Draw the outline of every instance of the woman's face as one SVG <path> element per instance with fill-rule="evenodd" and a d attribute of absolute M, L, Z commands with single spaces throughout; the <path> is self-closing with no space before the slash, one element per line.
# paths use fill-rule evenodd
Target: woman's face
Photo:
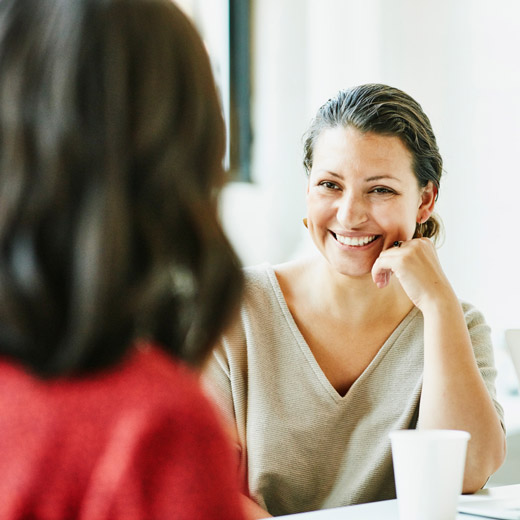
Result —
<path fill-rule="evenodd" d="M 352 127 L 336 127 L 323 130 L 316 142 L 313 154 L 313 165 L 309 177 L 307 193 L 308 229 L 315 244 L 333 268 L 344 275 L 361 276 L 370 273 L 373 264 L 383 250 L 389 247 L 396 241 L 403 241 L 412 239 L 417 221 L 425 221 L 433 210 L 435 190 L 430 182 L 425 188 L 420 188 L 412 168 L 412 156 L 399 137 L 370 133 L 362 133 Z"/>

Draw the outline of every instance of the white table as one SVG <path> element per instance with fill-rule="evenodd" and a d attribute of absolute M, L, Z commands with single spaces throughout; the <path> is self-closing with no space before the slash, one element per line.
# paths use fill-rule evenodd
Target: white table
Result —
<path fill-rule="evenodd" d="M 394 520 L 398 520 L 398 515 L 397 500 L 389 500 L 378 502 L 359 505 L 342 507 L 312 512 L 302 513 L 277 517 L 289 520 Z M 461 495 L 460 502 L 465 501 L 474 500 L 478 498 L 484 500 L 491 498 L 512 498 L 520 496 L 520 484 L 484 489 L 473 495 Z M 463 514 L 459 514 L 456 520 L 483 520 L 482 516 L 478 516 Z"/>

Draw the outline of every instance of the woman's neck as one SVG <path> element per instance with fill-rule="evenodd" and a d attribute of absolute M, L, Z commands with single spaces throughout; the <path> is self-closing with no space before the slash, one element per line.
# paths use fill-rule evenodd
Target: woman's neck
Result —
<path fill-rule="evenodd" d="M 315 258 L 287 265 L 288 269 L 281 265 L 276 268 L 286 299 L 296 298 L 301 302 L 302 298 L 322 313 L 326 313 L 332 318 L 336 317 L 342 320 L 347 316 L 349 321 L 353 321 L 358 323 L 371 322 L 379 316 L 387 317 L 406 314 L 412 309 L 413 305 L 409 299 L 396 278 L 392 277 L 388 286 L 380 290 L 374 283 L 370 274 L 360 277 L 351 277 L 337 272 L 322 258 Z"/>

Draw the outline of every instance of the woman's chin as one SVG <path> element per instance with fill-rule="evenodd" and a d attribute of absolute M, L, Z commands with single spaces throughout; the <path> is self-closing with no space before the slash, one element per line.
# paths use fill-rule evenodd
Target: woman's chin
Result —
<path fill-rule="evenodd" d="M 330 266 L 334 270 L 339 274 L 352 278 L 362 279 L 367 277 L 371 277 L 371 271 L 373 263 L 366 265 L 354 265 L 356 266 L 342 264 L 340 263 L 329 262 Z"/>

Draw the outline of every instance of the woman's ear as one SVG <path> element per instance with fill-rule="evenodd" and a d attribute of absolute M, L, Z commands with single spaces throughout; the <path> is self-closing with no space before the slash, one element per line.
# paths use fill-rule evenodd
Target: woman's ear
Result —
<path fill-rule="evenodd" d="M 421 223 L 427 221 L 434 209 L 437 195 L 438 191 L 436 186 L 429 180 L 428 183 L 422 190 L 419 208 L 418 207 L 417 221 Z"/>

